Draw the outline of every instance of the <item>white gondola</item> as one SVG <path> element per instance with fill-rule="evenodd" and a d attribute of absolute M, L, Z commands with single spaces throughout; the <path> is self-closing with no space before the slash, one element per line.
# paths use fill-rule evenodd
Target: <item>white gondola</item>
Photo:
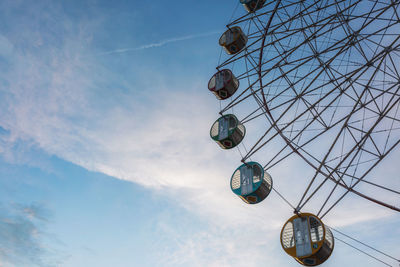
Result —
<path fill-rule="evenodd" d="M 229 69 L 224 69 L 220 71 L 213 75 L 208 84 L 208 87 L 211 92 L 213 92 L 216 97 L 220 100 L 222 100 L 226 99 L 230 97 L 235 93 L 239 86 L 239 82 L 238 80 Z"/>

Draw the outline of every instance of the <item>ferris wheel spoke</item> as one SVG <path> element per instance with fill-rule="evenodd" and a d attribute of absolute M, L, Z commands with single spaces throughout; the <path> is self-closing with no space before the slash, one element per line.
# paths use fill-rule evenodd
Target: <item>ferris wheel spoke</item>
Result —
<path fill-rule="evenodd" d="M 385 141 L 385 144 L 383 150 L 385 153 L 388 144 L 389 142 L 390 137 L 393 132 L 393 130 L 400 129 L 400 127 L 396 128 L 394 128 L 394 124 L 395 120 L 392 120 L 391 122 L 391 126 L 389 130 L 389 132 Z M 400 104 L 398 104 L 394 115 L 396 117 L 398 113 L 400 105 Z"/>
<path fill-rule="evenodd" d="M 342 175 L 358 181 L 371 185 L 390 192 L 395 194 L 400 195 L 400 191 L 395 190 L 391 188 L 386 187 L 382 185 L 368 181 L 364 179 L 361 179 L 357 176 L 346 173 L 339 170 L 337 170 L 337 174 L 338 173 Z M 368 163 L 372 161 L 372 160 L 363 162 L 364 163 Z M 332 168 L 330 167 L 328 166 L 328 168 Z"/>
<path fill-rule="evenodd" d="M 320 101 L 324 100 L 324 97 L 325 97 L 335 90 L 337 90 L 344 81 L 342 83 L 335 87 L 323 97 L 322 97 L 313 105 L 317 105 Z M 328 105 L 326 106 L 329 107 L 336 99 L 337 98 L 347 89 L 343 89 L 337 97 L 333 99 L 333 101 Z M 299 116 L 292 120 L 292 123 L 299 119 L 299 117 L 300 117 L 306 113 L 307 111 L 306 109 L 306 111 L 299 115 Z M 352 76 L 356 74 L 359 71 L 355 71 L 352 75 Z M 279 118 L 276 120 L 279 121 Z M 348 88 L 347 86 L 346 88 Z"/>
<path fill-rule="evenodd" d="M 397 23 L 396 21 L 391 24 L 389 24 L 386 26 L 380 28 L 379 30 L 372 33 L 363 35 L 363 40 L 364 45 L 372 51 L 374 56 L 378 51 L 380 49 L 385 49 L 383 50 L 390 49 L 392 48 L 388 47 L 387 47 L 382 43 L 387 32 L 391 27 L 396 25 Z M 373 40 L 371 37 L 373 36 L 377 36 L 377 32 L 378 33 L 382 31 L 382 35 L 380 35 L 380 40 L 378 41 Z M 368 41 L 369 42 L 374 45 L 375 45 L 375 50 L 374 50 L 368 45 Z M 362 49 L 360 42 L 358 45 L 359 49 Z"/>
<path fill-rule="evenodd" d="M 298 48 L 302 46 L 308 40 L 305 40 L 296 47 L 294 47 L 290 50 L 289 51 L 285 51 L 285 54 L 289 54 L 286 56 L 288 56 L 292 53 L 298 50 Z M 336 16 L 335 14 L 332 15 L 326 18 L 326 23 L 323 25 L 326 25 L 334 21 L 334 20 Z M 320 31 L 321 31 L 322 28 L 321 28 L 313 34 L 310 38 L 315 38 L 319 37 L 317 33 Z M 294 33 L 298 33 L 305 29 L 303 28 L 299 29 Z M 324 31 L 326 32 L 321 32 L 320 35 L 322 35 L 329 31 L 329 30 Z M 338 44 L 334 44 L 330 47 L 332 48 L 336 48 L 336 46 L 334 46 Z M 285 38 L 280 38 L 275 41 L 280 41 L 284 39 Z M 268 44 L 269 45 L 273 45 L 274 43 L 274 41 Z M 344 41 L 347 39 L 345 38 L 339 41 Z M 335 26 L 338 27 L 339 27 L 339 25 Z M 272 30 L 270 33 L 270 35 L 272 31 L 273 32 Z M 265 63 L 266 62 L 262 63 L 265 64 Z"/>
<path fill-rule="evenodd" d="M 383 264 L 384 265 L 391 267 L 395 267 L 394 266 L 374 256 L 369 253 L 365 252 L 364 250 L 360 249 L 341 239 L 337 237 L 334 238 L 346 245 L 352 248 L 369 257 Z M 334 230 L 334 231 L 338 232 L 338 231 L 330 227 L 330 229 Z M 385 252 L 384 255 L 386 255 Z M 351 239 L 353 239 L 352 237 Z M 369 245 L 368 247 L 370 247 Z"/>
<path fill-rule="evenodd" d="M 375 141 L 370 137 L 372 136 L 368 136 L 368 138 L 371 142 L 373 145 L 375 149 L 378 154 L 375 153 L 360 146 L 359 149 L 368 153 L 378 158 L 381 156 L 381 152 L 380 152 L 378 147 L 376 146 Z M 368 134 L 368 132 L 364 130 L 356 128 L 357 127 L 347 126 L 347 129 L 351 136 L 354 142 L 357 142 L 357 138 L 356 137 L 350 129 L 354 129 L 355 130 L 361 134 L 369 135 Z"/>
<path fill-rule="evenodd" d="M 248 115 L 241 120 L 242 125 L 243 124 L 247 124 L 246 123 L 258 118 L 261 116 L 262 116 L 266 113 L 262 110 L 262 106 L 258 106 L 257 108 Z"/>
<path fill-rule="evenodd" d="M 354 192 L 359 195 L 362 194 L 352 189 L 360 182 L 363 181 L 363 180 L 368 173 L 381 161 L 400 143 L 400 139 L 399 139 L 372 165 L 361 177 L 359 177 L 358 181 L 353 184 L 350 188 L 352 190 L 350 190 L 344 194 L 344 195 L 348 193 L 349 191 Z M 382 202 L 381 203 L 377 203 L 385 206 L 390 206 L 389 204 Z M 399 211 L 400 211 L 400 209 L 393 206 L 389 208 Z M 328 210 L 329 212 L 333 207 L 333 206 Z M 366 198 L 368 197 L 364 195 L 365 199 Z M 324 214 L 325 215 L 327 212 Z M 334 205 L 336 205 L 335 203 Z"/>
<path fill-rule="evenodd" d="M 264 142 L 261 146 L 256 149 L 255 150 L 255 145 L 249 152 L 249 154 L 244 158 L 249 157 L 256 152 L 263 146 L 265 145 L 270 141 L 276 136 L 279 134 L 279 130 L 278 129 L 277 133 L 268 140 Z M 303 115 L 307 113 L 307 110 L 300 114 L 290 122 L 288 123 L 283 127 L 282 126 L 282 130 L 285 130 L 291 124 L 296 122 L 298 118 L 302 117 Z M 313 118 L 309 124 L 305 127 L 303 129 L 299 134 L 301 134 L 315 119 L 316 121 L 316 117 L 313 117 Z M 280 121 L 279 120 L 279 117 L 275 122 L 271 124 L 271 127 L 275 127 L 276 122 Z M 321 133 L 321 134 L 331 128 L 329 127 L 327 128 L 326 128 L 324 132 Z M 339 94 L 335 99 L 331 100 L 334 102 L 338 96 L 339 98 L 340 94 Z M 337 87 L 336 87 L 332 89 L 332 91 L 337 89 Z M 322 101 L 324 99 L 322 98 L 318 101 Z M 256 144 L 257 145 L 259 144 L 259 140 Z M 343 119 L 339 121 L 339 122 L 345 119 L 344 117 Z M 313 139 L 314 141 L 314 138 L 310 140 L 310 143 Z M 341 91 L 342 94 L 345 91 Z M 315 138 L 319 136 L 317 134 Z M 264 138 L 265 134 L 264 136 L 260 139 Z M 295 139 L 297 136 L 296 134 Z M 284 111 L 283 115 L 285 113 Z M 253 150 L 254 148 L 254 152 Z"/>
<path fill-rule="evenodd" d="M 318 111 L 315 111 L 313 106 L 312 108 L 310 103 L 300 95 L 297 92 L 294 86 L 294 84 L 286 73 L 282 68 L 279 64 L 278 68 L 281 72 L 281 76 L 285 79 L 290 88 L 296 96 L 297 97 L 309 108 L 311 113 L 314 113 L 314 117 L 316 112 Z M 284 48 L 280 42 L 276 42 L 280 47 L 280 49 L 274 44 L 274 47 L 276 51 L 280 50 L 281 49 L 284 50 Z M 325 127 L 326 127 L 326 123 L 324 122 L 322 118 L 319 117 L 317 120 Z M 308 44 L 312 47 L 310 44 L 309 38 L 305 35 Z M 283 61 L 287 64 L 288 64 L 287 59 L 283 57 Z M 298 69 L 297 69 L 295 74 L 293 76 L 297 76 Z M 297 110 L 299 105 L 298 104 L 296 110 L 295 114 L 297 114 Z M 303 52 L 299 57 L 303 58 Z M 291 40 L 293 39 L 290 39 L 288 45 L 290 45 Z M 278 15 L 277 17 L 281 20 L 282 20 Z M 308 25 L 305 26 L 308 27 Z M 304 32 L 303 33 L 305 36 Z"/>
<path fill-rule="evenodd" d="M 392 72 L 394 79 L 398 78 L 397 79 L 397 81 L 400 81 L 400 75 L 396 65 L 394 62 L 393 57 L 390 53 L 388 56 L 388 57 L 390 61 L 392 67 L 391 69 L 389 65 L 388 67 L 391 72 Z"/>
<path fill-rule="evenodd" d="M 284 51 L 285 57 L 286 58 L 288 57 L 295 52 L 309 40 L 304 40 L 303 42 L 289 50 Z M 337 46 L 340 43 L 346 40 L 346 37 L 345 37 L 340 40 L 339 40 L 335 43 L 334 43 L 324 51 L 321 52 L 324 53 L 330 52 L 330 49 L 334 50 L 338 49 Z M 325 34 L 329 31 L 328 29 L 323 32 L 318 33 L 322 28 L 321 29 L 317 31 L 311 36 L 308 38 L 317 38 Z M 271 46 L 278 42 L 282 41 L 282 40 L 286 38 L 282 37 L 280 38 L 276 38 L 276 40 L 272 40 L 267 46 Z M 303 30 L 305 29 L 301 28 L 289 36 L 290 37 L 295 34 L 299 33 Z M 330 18 L 331 19 L 326 22 L 328 23 L 332 22 L 334 20 L 335 16 L 332 15 Z M 313 58 L 313 55 L 311 55 L 307 58 L 305 59 L 309 59 L 308 61 Z M 263 65 L 272 61 L 271 60 L 270 58 L 269 61 L 261 63 L 263 64 Z M 297 61 L 293 61 L 290 63 L 294 63 Z M 335 26 L 338 27 L 340 26 Z M 277 57 L 273 58 L 274 59 Z"/>
<path fill-rule="evenodd" d="M 355 151 L 355 154 L 350 161 L 350 163 L 345 169 L 344 171 L 345 173 L 355 158 L 356 156 L 361 150 L 356 150 L 356 148 L 361 146 L 362 147 L 365 142 L 370 135 L 370 133 L 378 124 L 381 119 L 385 117 L 385 113 L 388 113 L 393 106 L 395 106 L 400 100 L 400 99 L 397 99 L 395 103 L 387 108 L 377 121 L 369 131 L 369 132 L 362 137 L 350 151 L 340 162 L 339 164 L 335 166 L 331 172 L 326 176 L 326 178 L 323 183 L 329 178 L 332 180 L 331 176 L 333 172 L 337 170 L 340 165 Z M 388 153 L 389 151 L 393 149 L 393 147 L 391 147 L 386 153 L 379 156 L 377 160 L 377 162 L 381 161 Z M 315 180 L 315 178 L 320 171 L 322 164 L 325 164 L 325 162 L 322 162 L 317 170 L 311 183 L 310 184 Z M 324 202 L 323 206 L 318 214 L 319 214 L 336 188 L 336 185 L 328 197 L 328 199 Z M 310 195 L 312 196 L 321 188 L 322 184 Z M 359 183 L 361 181 L 359 180 L 349 189 L 353 189 L 355 185 Z M 308 198 L 301 206 L 302 207 L 303 207 L 310 198 Z M 396 143 L 395 145 L 397 145 L 400 140 L 400 138 Z M 337 185 L 339 185 L 340 181 L 337 181 Z M 348 189 L 346 193 L 347 195 L 348 191 L 353 191 Z M 372 166 L 374 166 L 378 163 L 376 163 Z M 340 179 L 341 181 L 342 179 L 343 175 Z M 302 208 L 298 208 L 299 211 Z M 370 168 L 368 172 L 371 170 Z M 307 189 L 305 193 L 307 193 Z M 300 207 L 300 206 L 299 204 L 298 207 Z"/>
<path fill-rule="evenodd" d="M 332 210 L 349 192 L 351 192 L 370 201 L 375 202 L 375 203 L 390 209 L 400 212 L 400 208 L 397 207 L 371 197 L 361 193 L 353 189 L 358 183 L 362 181 L 365 176 L 385 157 L 383 157 L 377 160 L 373 166 L 372 166 L 361 176 L 357 182 L 353 185 L 344 193 L 342 195 L 336 202 L 331 205 L 321 217 L 322 218 Z M 385 156 L 400 143 L 399 139 L 388 151 Z"/>
<path fill-rule="evenodd" d="M 312 165 L 316 170 L 315 174 L 311 180 L 297 206 L 297 210 L 300 211 L 301 209 L 322 186 L 328 179 L 332 179 L 336 181 L 336 184 L 340 183 L 341 178 L 338 182 L 330 176 L 336 171 L 336 170 L 352 153 L 360 144 L 364 138 L 357 142 L 355 146 L 342 158 L 337 166 L 329 173 L 321 184 L 312 192 L 307 200 L 303 202 L 304 199 L 311 187 L 319 173 L 322 173 L 322 168 L 325 164 L 325 163 L 340 137 L 346 128 L 346 125 L 349 120 L 351 116 L 350 115 L 345 117 L 345 121 L 339 132 L 336 136 L 329 148 L 323 159 L 319 164 L 318 168 Z M 362 96 L 365 91 L 359 96 L 357 103 L 354 107 L 352 114 L 357 106 Z M 350 161 L 352 162 L 355 157 Z M 327 203 L 325 201 L 324 205 Z M 337 187 L 335 186 L 334 190 Z"/>
<path fill-rule="evenodd" d="M 296 47 L 291 50 L 290 53 L 285 53 L 285 57 L 282 59 L 285 59 L 299 47 L 304 44 L 307 40 L 303 42 Z M 338 43 L 336 43 L 329 47 L 324 51 L 320 52 L 322 53 L 326 53 L 325 52 L 329 51 L 330 48 L 338 49 L 337 47 Z M 274 69 L 274 65 L 272 68 L 267 69 L 263 74 L 264 77 L 270 70 Z M 344 52 L 342 51 L 345 47 L 345 45 L 341 46 L 343 47 L 340 47 L 341 49 L 337 54 L 336 56 L 340 54 L 340 52 Z M 309 61 L 312 60 L 313 57 L 309 57 L 307 61 L 302 64 L 304 64 Z M 296 67 L 288 71 L 289 72 L 290 72 L 296 69 L 301 66 L 296 66 Z M 345 40 L 347 38 L 343 38 L 343 39 L 338 42 L 340 42 Z M 331 62 L 333 60 L 332 58 Z M 311 39 L 311 36 L 310 37 Z"/>
<path fill-rule="evenodd" d="M 394 27 L 392 26 L 397 26 L 397 21 L 393 21 L 393 23 L 381 28 L 378 30 L 374 32 L 370 33 L 361 33 L 359 36 L 363 39 L 360 39 L 364 41 L 364 45 L 372 52 L 373 52 L 375 55 L 378 49 L 379 48 L 384 49 L 388 48 L 382 44 L 383 38 L 388 36 L 387 30 L 388 30 Z M 381 36 L 381 37 L 379 42 L 371 38 L 372 37 L 378 37 L 376 36 Z M 376 46 L 375 50 L 374 50 L 369 46 L 372 45 Z M 393 34 L 393 36 L 399 36 L 394 34 Z M 379 33 L 382 32 L 383 30 L 383 33 Z M 369 42 L 370 44 L 367 43 Z"/>
<path fill-rule="evenodd" d="M 361 27 L 357 30 L 353 30 L 349 25 L 350 21 L 349 21 L 348 17 L 340 17 L 339 15 L 339 20 L 341 20 L 341 24 L 345 32 L 347 32 L 347 35 L 352 37 L 353 38 L 352 42 L 355 46 L 355 47 L 360 53 L 364 58 L 367 62 L 368 61 L 368 57 L 366 55 L 362 46 L 360 45 L 361 41 L 366 40 L 370 37 L 375 35 L 378 32 L 383 31 L 388 28 L 388 26 L 383 28 L 384 29 L 381 28 L 375 32 L 367 34 L 364 34 L 361 36 L 361 30 L 366 28 L 371 22 L 371 17 L 372 13 L 376 13 L 378 14 L 374 14 L 374 19 L 379 17 L 387 11 L 390 7 L 390 6 L 375 10 L 374 7 L 376 5 L 376 1 L 374 4 L 375 4 L 366 15 L 353 16 L 353 19 L 354 18 L 358 19 L 363 17 L 364 21 Z M 362 39 L 359 39 L 359 36 L 363 37 Z M 376 52 L 376 50 L 374 54 L 375 56 Z M 366 46 L 368 47 L 367 43 Z"/>
<path fill-rule="evenodd" d="M 278 157 L 278 155 L 282 153 L 288 146 L 288 145 L 289 144 L 285 145 L 283 149 L 277 153 L 277 155 L 267 163 L 264 167 L 265 169 L 271 168 L 278 163 L 294 153 L 294 151 L 292 151 L 286 155 L 284 156 L 276 162 L 272 164 L 271 164 L 274 159 Z M 299 144 L 300 147 L 304 147 L 332 128 L 333 128 L 342 123 L 342 121 L 346 119 L 346 117 L 343 117 L 343 118 L 339 120 L 334 124 L 331 125 L 330 128 L 326 129 L 323 131 L 314 136 L 315 137 L 302 144 Z M 362 122 L 362 119 L 358 120 L 354 120 L 348 123 L 348 125 L 351 125 L 357 123 Z M 341 156 L 334 158 L 330 161 L 336 160 L 336 159 L 341 157 L 345 154 L 342 151 Z M 365 120 L 367 120 L 372 118 L 376 118 L 379 116 L 375 116 L 373 117 L 365 118 Z M 361 107 L 357 107 L 356 113 L 357 112 L 361 109 Z M 271 139 L 266 141 L 264 145 L 273 139 L 271 138 Z M 389 90 L 392 88 L 388 88 L 386 92 Z M 382 96 L 385 92 L 381 92 Z M 389 118 L 392 119 L 396 120 L 395 118 Z M 304 130 L 307 127 L 304 127 L 303 132 Z M 366 104 L 369 105 L 368 101 Z M 293 139 L 297 137 L 296 135 Z M 398 120 L 396 121 L 400 121 L 400 120 Z M 290 141 L 293 142 L 293 140 Z"/>
<path fill-rule="evenodd" d="M 257 63 L 258 65 L 256 58 L 255 60 L 253 54 L 248 53 L 245 58 L 246 61 L 250 63 L 252 67 L 251 69 L 253 70 L 257 68 Z"/>
<path fill-rule="evenodd" d="M 397 2 L 397 7 L 394 6 L 396 5 L 392 5 L 393 11 L 394 15 L 395 14 L 397 21 L 400 21 L 400 17 L 398 12 L 398 8 L 399 2 Z"/>
<path fill-rule="evenodd" d="M 337 174 L 338 178 L 339 179 L 335 179 L 337 182 L 322 205 L 318 213 L 317 214 L 318 217 L 322 211 L 334 193 L 335 191 L 341 183 L 345 184 L 348 189 L 350 187 L 345 183 L 344 178 L 344 173 L 346 173 L 349 171 L 350 167 L 355 166 L 353 173 L 354 176 L 357 171 L 360 162 L 363 151 L 362 146 L 358 148 L 360 149 L 356 149 L 352 151 L 346 155 L 344 155 L 344 159 L 354 152 L 355 152 L 353 156 L 349 162 L 348 160 L 347 166 L 343 166 L 339 167 L 338 165 L 334 167 L 332 171 L 328 174 L 331 175 L 334 173 Z M 344 168 L 344 172 L 340 174 L 338 171 L 342 168 Z M 353 163 L 356 159 L 358 157 L 357 163 Z M 327 166 L 325 164 L 324 168 L 328 170 Z M 352 178 L 350 186 L 354 182 Z M 342 157 L 341 158 L 340 162 L 343 162 Z M 358 146 L 358 143 L 355 145 Z"/>
<path fill-rule="evenodd" d="M 333 128 L 334 127 L 343 121 L 346 117 L 343 118 L 339 120 L 334 124 L 330 124 L 330 128 Z M 359 122 L 363 120 L 361 119 L 359 120 L 355 120 L 348 123 L 348 125 L 351 125 Z M 360 107 L 359 107 L 354 111 L 356 112 L 362 108 Z M 367 105 L 373 100 L 369 100 L 371 101 L 364 103 Z M 383 95 L 385 92 L 384 90 L 379 96 Z M 370 119 L 378 116 L 373 116 L 375 117 L 366 118 L 365 121 L 366 119 Z M 326 106 L 328 107 L 331 105 Z M 387 89 L 390 90 L 390 89 L 391 88 Z M 306 144 L 305 142 L 304 146 Z M 304 128 L 306 128 L 305 126 Z"/>
<path fill-rule="evenodd" d="M 240 96 L 241 98 L 244 94 L 244 92 L 248 91 L 249 88 L 252 87 L 257 83 L 258 83 L 258 80 L 252 83 L 252 84 L 233 100 L 228 104 L 227 105 L 222 111 L 223 112 L 224 112 L 229 109 L 233 106 L 236 105 L 241 102 L 247 98 L 251 96 L 251 94 L 244 96 L 245 97 L 241 99 Z M 279 76 L 269 83 L 270 84 L 271 84 L 281 79 L 283 77 Z M 258 89 L 254 92 L 256 93 L 261 90 L 259 89 Z M 276 58 L 278 57 L 280 56 L 276 56 Z M 298 65 L 297 67 L 294 68 L 298 68 Z M 268 85 L 267 83 L 266 87 Z"/>
<path fill-rule="evenodd" d="M 253 16 L 251 21 L 253 24 L 257 29 L 256 33 L 257 32 L 260 33 L 262 35 L 263 30 L 265 26 L 263 22 L 261 21 L 260 16 Z"/>
<path fill-rule="evenodd" d="M 386 154 L 383 154 L 379 155 L 380 156 L 376 158 L 379 160 L 381 160 L 384 156 Z M 347 167 L 346 167 L 345 171 L 342 173 L 346 173 L 347 170 L 349 166 L 352 166 L 350 165 Z M 335 169 L 339 169 L 337 165 L 334 169 L 337 170 Z M 368 151 L 366 150 L 359 150 L 362 151 Z M 358 162 L 356 166 L 360 165 L 359 164 Z"/>
<path fill-rule="evenodd" d="M 374 100 L 375 102 L 375 98 L 371 98 Z"/>
<path fill-rule="evenodd" d="M 391 209 L 400 212 L 400 208 L 397 207 L 371 197 L 364 194 L 354 189 L 354 186 L 360 182 L 364 181 L 363 179 L 380 161 L 384 158 L 380 158 L 375 162 L 373 166 L 372 166 L 360 177 L 356 179 L 357 181 L 355 184 L 350 187 L 348 187 L 339 181 L 335 179 L 334 179 L 323 172 L 321 172 L 322 175 L 336 183 L 338 185 L 346 189 L 347 190 L 321 217 L 322 218 L 336 205 L 344 198 L 347 193 L 351 192 L 368 200 L 380 205 Z M 306 203 L 313 197 L 316 192 L 317 191 L 314 191 L 301 206 L 296 208 L 297 212 L 298 210 L 303 208 Z M 397 146 L 400 141 L 399 141 L 394 145 L 392 146 L 390 150 Z M 319 189 L 325 183 L 321 183 L 319 187 L 316 188 Z M 378 185 L 377 186 L 381 188 L 386 189 L 385 187 Z M 331 173 L 337 172 L 337 169 L 336 171 L 332 170 Z M 395 191 L 393 192 L 397 193 L 399 192 Z M 366 182 L 372 184 L 374 183 Z"/>
<path fill-rule="evenodd" d="M 292 50 L 295 51 L 295 49 Z M 222 66 L 221 64 L 220 68 Z"/>

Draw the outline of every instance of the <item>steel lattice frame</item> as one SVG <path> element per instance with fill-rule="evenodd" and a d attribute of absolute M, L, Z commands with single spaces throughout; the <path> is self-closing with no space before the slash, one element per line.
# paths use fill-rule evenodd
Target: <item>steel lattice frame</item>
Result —
<path fill-rule="evenodd" d="M 253 120 L 268 120 L 268 127 L 242 158 L 243 163 L 267 145 L 279 139 L 285 144 L 264 165 L 266 171 L 295 153 L 314 169 L 314 174 L 295 210 L 300 210 L 328 180 L 333 181 L 335 185 L 320 208 L 318 215 L 324 216 L 350 191 L 364 198 L 399 212 L 399 207 L 355 190 L 360 181 L 400 196 L 399 191 L 366 180 L 365 177 L 400 143 L 400 1 L 345 0 L 301 1 L 277 0 L 266 2 L 262 9 L 236 19 L 227 26 L 241 26 L 250 39 L 244 51 L 228 58 L 216 69 L 231 68 L 241 82 L 241 89 L 221 110 L 221 114 L 252 101 L 258 103 L 241 120 L 245 124 Z M 339 186 L 347 190 L 333 201 L 328 201 Z"/>

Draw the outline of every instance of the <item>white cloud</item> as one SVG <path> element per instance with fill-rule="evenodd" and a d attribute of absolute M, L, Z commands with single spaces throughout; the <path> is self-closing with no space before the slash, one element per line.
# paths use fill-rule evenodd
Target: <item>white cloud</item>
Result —
<path fill-rule="evenodd" d="M 222 230 L 217 228 L 210 231 L 199 232 L 188 238 L 183 239 L 179 238 L 173 244 L 176 248 L 173 253 L 166 252 L 161 256 L 160 265 L 165 266 L 191 266 L 195 267 L 200 266 L 226 267 L 237 266 L 257 266 L 259 263 L 268 261 L 268 266 L 281 266 L 285 263 L 281 261 L 274 255 L 277 248 L 276 243 L 271 245 L 269 241 L 273 238 L 273 234 L 263 232 L 262 237 L 256 226 L 251 229 L 242 230 L 240 229 L 232 230 Z M 174 236 L 180 236 L 180 232 L 172 232 Z"/>
<path fill-rule="evenodd" d="M 11 205 L 6 207 L 0 206 L 0 267 L 3 263 L 6 266 L 26 266 L 30 265 L 39 266 L 47 266 L 43 257 L 47 252 L 47 248 L 43 247 L 40 241 L 42 237 L 46 235 L 43 231 L 44 226 L 47 220 L 49 215 L 43 207 L 35 204 L 28 206 L 14 205 L 14 207 Z"/>
<path fill-rule="evenodd" d="M 171 88 L 163 82 L 163 74 L 151 75 L 148 88 L 139 88 L 145 95 L 130 94 L 118 89 L 125 88 L 138 91 L 135 85 L 89 56 L 84 44 L 90 45 L 90 34 L 83 33 L 77 34 L 69 32 L 61 47 L 47 47 L 37 53 L 23 53 L 10 50 L 2 55 L 12 57 L 14 63 L 0 76 L 8 83 L 0 92 L 3 96 L 0 109 L 1 118 L 0 126 L 11 132 L 3 141 L 11 143 L 21 140 L 30 142 L 49 153 L 94 171 L 99 171 L 114 177 L 131 181 L 176 198 L 178 203 L 216 225 L 224 225 L 226 229 L 218 229 L 211 233 L 199 232 L 192 239 L 183 241 L 168 261 L 173 267 L 174 263 L 183 265 L 190 261 L 209 266 L 231 266 L 234 260 L 240 267 L 251 258 L 250 267 L 261 261 L 252 249 L 232 238 L 231 231 L 239 226 L 259 225 L 260 233 L 249 233 L 253 236 L 266 235 L 265 242 L 277 242 L 276 238 L 271 238 L 270 231 L 278 232 L 286 219 L 292 215 L 290 209 L 274 193 L 261 204 L 250 206 L 244 203 L 231 192 L 229 186 L 230 176 L 239 163 L 237 151 L 221 151 L 208 136 L 209 127 L 216 117 L 217 103 L 206 92 L 206 80 L 200 78 L 182 79 L 180 88 Z M 304 187 L 304 178 L 307 174 L 303 165 L 290 161 L 273 170 L 272 176 L 277 187 L 294 204 Z M 369 221 L 377 216 L 383 218 L 393 214 L 369 205 L 351 195 L 349 201 L 357 204 L 350 208 L 335 209 L 335 217 L 327 217 L 330 225 L 341 226 Z M 137 50 L 161 46 L 168 43 L 197 37 L 188 36 L 181 38 L 175 38 L 132 49 Z M 266 244 L 257 244 L 262 249 L 266 249 Z M 258 238 L 256 242 L 263 242 L 264 238 Z M 5 48 L 7 42 L 0 40 Z M 269 155 L 261 155 L 261 160 Z"/>
<path fill-rule="evenodd" d="M 12 54 L 14 46 L 13 45 L 5 36 L 1 35 L 0 36 L 0 56 L 3 57 L 8 57 Z"/>

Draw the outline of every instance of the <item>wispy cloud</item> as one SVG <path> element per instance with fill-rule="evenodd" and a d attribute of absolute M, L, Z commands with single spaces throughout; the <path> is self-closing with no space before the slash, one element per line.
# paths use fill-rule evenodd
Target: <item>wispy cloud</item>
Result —
<path fill-rule="evenodd" d="M 27 265 L 48 266 L 42 257 L 46 254 L 46 250 L 42 244 L 41 239 L 43 235 L 43 228 L 50 215 L 48 211 L 41 206 L 36 204 L 26 206 L 22 205 L 8 205 L 8 209 L 0 205 L 0 263 L 2 263 L 6 266 L 23 266 Z"/>
<path fill-rule="evenodd" d="M 268 266 L 285 266 L 285 261 L 276 256 L 276 251 L 280 248 L 278 243 L 272 243 L 268 241 L 273 237 L 273 231 L 265 232 L 264 230 L 261 236 L 258 227 L 246 228 L 245 232 L 243 228 L 229 229 L 224 229 L 224 227 L 212 227 L 206 231 L 197 231 L 188 236 L 184 236 L 177 230 L 167 226 L 163 226 L 169 228 L 163 230 L 173 238 L 170 250 L 162 251 L 159 256 L 160 266 L 175 266 L 173 267 L 187 266 L 200 267 L 200 266 L 223 267 L 257 266 L 262 262 L 268 262 Z"/>
<path fill-rule="evenodd" d="M 0 34 L 0 56 L 6 57 L 10 55 L 11 54 L 13 50 L 13 46 L 11 42 L 4 36 Z"/>
<path fill-rule="evenodd" d="M 133 51 L 143 50 L 152 48 L 161 47 L 167 44 L 177 42 L 194 39 L 213 35 L 221 32 L 219 31 L 210 31 L 212 32 L 208 32 L 199 34 L 195 34 L 179 37 L 172 38 L 144 45 L 138 47 L 134 47 L 117 49 L 101 53 L 98 55 L 104 55 L 118 53 L 123 53 Z"/>

